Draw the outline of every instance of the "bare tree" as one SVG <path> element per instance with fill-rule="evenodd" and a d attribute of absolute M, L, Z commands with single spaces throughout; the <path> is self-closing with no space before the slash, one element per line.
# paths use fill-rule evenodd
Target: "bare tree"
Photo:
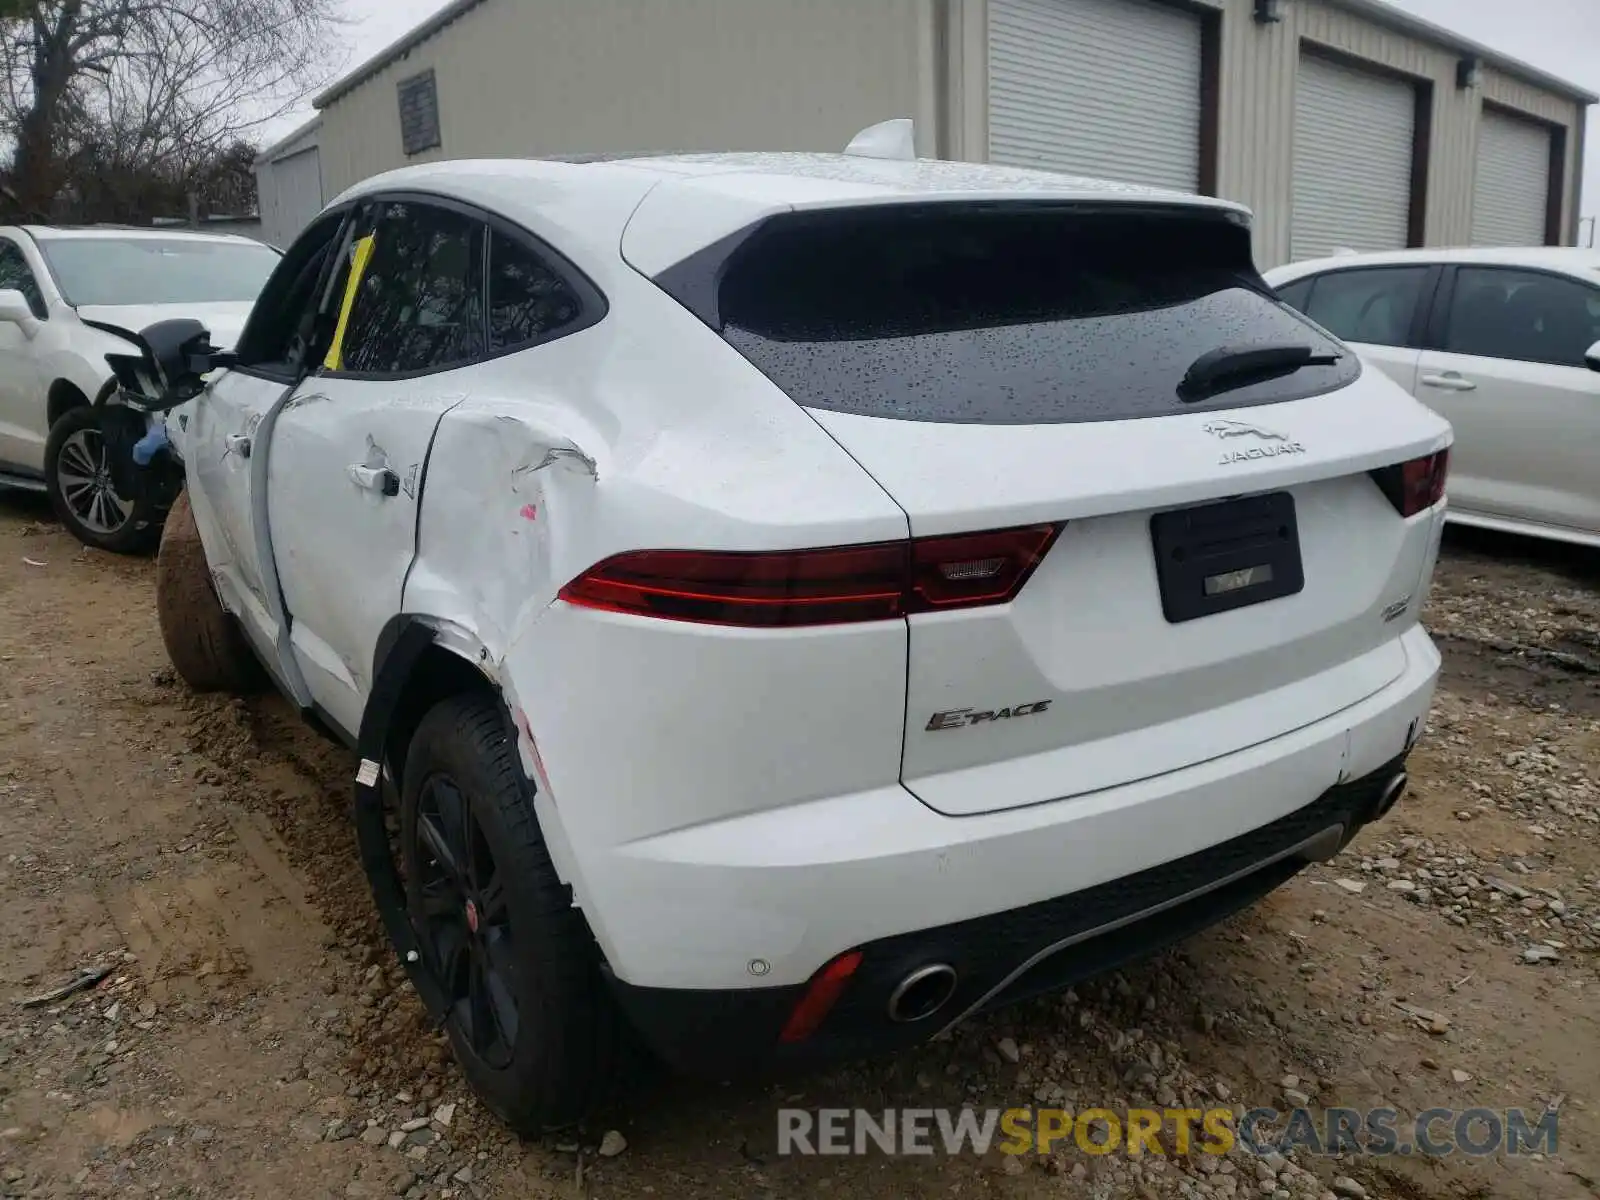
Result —
<path fill-rule="evenodd" d="M 10 133 L 14 149 L 7 191 L 12 206 L 28 215 L 47 216 L 74 184 L 72 163 L 93 163 L 98 170 L 156 171 L 171 178 L 199 170 L 264 123 L 282 114 L 328 77 L 339 0 L 0 0 L 0 132 Z"/>
<path fill-rule="evenodd" d="M 236 215 L 252 213 L 256 208 L 255 146 L 237 142 L 210 160 L 187 164 L 182 171 L 171 165 L 129 163 L 97 142 L 78 147 L 63 164 L 62 174 L 69 182 L 56 196 L 50 218 L 67 224 L 110 222 L 144 224 L 156 217 L 183 217 L 189 213 L 192 199 L 197 215 Z"/>

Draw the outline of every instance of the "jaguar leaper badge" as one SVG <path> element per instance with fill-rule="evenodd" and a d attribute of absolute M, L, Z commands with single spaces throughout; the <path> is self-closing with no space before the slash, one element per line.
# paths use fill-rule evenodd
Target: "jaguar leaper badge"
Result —
<path fill-rule="evenodd" d="M 1238 420 L 1217 420 L 1204 425 L 1204 431 L 1224 440 L 1251 438 L 1266 444 L 1225 452 L 1218 465 L 1226 466 L 1244 462 L 1261 460 L 1289 454 L 1305 454 L 1306 450 L 1302 444 L 1281 433 Z"/>

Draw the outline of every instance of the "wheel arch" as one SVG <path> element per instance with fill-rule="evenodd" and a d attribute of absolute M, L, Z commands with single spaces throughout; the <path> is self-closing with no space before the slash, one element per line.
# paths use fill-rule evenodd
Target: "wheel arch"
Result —
<path fill-rule="evenodd" d="M 379 636 L 374 656 L 373 686 L 363 716 L 355 747 L 359 758 L 354 787 L 354 815 L 360 855 L 385 930 L 427 1010 L 440 1021 L 447 1007 L 442 986 L 424 963 L 406 909 L 404 886 L 393 859 L 386 819 L 385 778 L 399 793 L 405 755 L 423 715 L 441 702 L 457 695 L 476 693 L 492 697 L 505 715 L 507 732 L 526 771 L 530 759 L 523 744 L 525 736 L 499 684 L 495 659 L 474 635 L 451 622 L 423 614 L 401 614 L 391 618 Z"/>
<path fill-rule="evenodd" d="M 47 419 L 52 427 L 63 413 L 80 406 L 100 406 L 112 400 L 116 393 L 115 379 L 103 357 L 97 357 L 98 340 L 93 347 L 71 346 L 44 351 L 38 362 L 41 383 L 46 381 Z M 104 349 L 126 351 L 128 346 L 119 339 L 106 338 Z"/>
<path fill-rule="evenodd" d="M 391 618 L 378 637 L 373 666 L 373 697 L 378 699 L 381 689 L 394 691 L 394 700 L 382 723 L 380 747 L 397 787 L 412 735 L 426 712 L 439 703 L 456 695 L 474 692 L 499 697 L 498 680 L 493 672 L 490 652 L 468 633 L 450 623 L 423 614 L 401 614 Z"/>
<path fill-rule="evenodd" d="M 359 852 L 378 912 L 388 937 L 427 1011 L 441 1023 L 449 1005 L 442 985 L 426 965 L 408 916 L 404 884 L 393 857 L 388 831 L 384 776 L 390 757 L 390 740 L 397 720 L 440 685 L 428 667 L 444 668 L 445 679 L 465 680 L 454 663 L 464 661 L 446 650 L 447 659 L 437 659 L 436 632 L 425 618 L 401 616 L 391 620 L 380 637 L 374 681 L 355 743 L 360 760 L 354 782 L 354 816 Z M 400 782 L 397 774 L 392 781 L 397 789 Z"/>
<path fill-rule="evenodd" d="M 74 408 L 91 406 L 91 399 L 78 384 L 72 380 L 64 377 L 57 377 L 50 384 L 47 393 L 47 429 L 52 428 L 64 414 Z M 103 400 L 103 387 L 95 402 Z"/>

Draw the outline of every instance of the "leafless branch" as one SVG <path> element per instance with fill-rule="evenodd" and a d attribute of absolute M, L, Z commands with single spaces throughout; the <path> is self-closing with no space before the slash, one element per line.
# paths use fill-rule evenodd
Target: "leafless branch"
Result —
<path fill-rule="evenodd" d="M 95 179 L 73 178 L 72 170 L 154 172 L 177 180 L 213 168 L 219 157 L 327 81 L 332 65 L 331 36 L 341 24 L 337 0 L 26 0 L 12 7 L 26 14 L 0 25 L 0 135 L 8 135 L 16 149 L 5 180 L 25 209 L 46 211 L 63 195 L 101 186 Z"/>

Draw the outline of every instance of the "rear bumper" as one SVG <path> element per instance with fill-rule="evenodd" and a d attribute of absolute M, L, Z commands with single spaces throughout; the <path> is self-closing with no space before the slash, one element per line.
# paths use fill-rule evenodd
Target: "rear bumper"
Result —
<path fill-rule="evenodd" d="M 720 1077 L 861 1056 L 921 1042 L 956 1020 L 1067 986 L 1141 957 L 1210 926 L 1287 881 L 1308 862 L 1328 857 L 1378 815 L 1408 750 L 1359 779 L 1335 785 L 1311 803 L 1257 829 L 1179 859 L 1109 882 L 1011 910 L 876 940 L 859 947 L 863 957 L 844 994 L 814 1034 L 795 1045 L 780 1042 L 783 1026 L 808 986 L 753 989 L 699 990 L 638 987 L 614 980 L 617 997 L 640 1033 L 664 1059 L 682 1071 Z M 955 969 L 955 991 L 938 1011 L 919 1021 L 896 1021 L 889 1016 L 889 999 L 907 975 L 933 964 Z"/>
<path fill-rule="evenodd" d="M 1308 808 L 1340 783 L 1371 778 L 1406 752 L 1423 723 L 1433 694 L 1440 659 L 1425 631 L 1416 626 L 1400 636 L 1408 666 L 1390 685 L 1349 708 L 1283 736 L 1154 778 L 1052 802 L 964 818 L 934 813 L 898 784 L 692 825 L 654 836 L 607 843 L 593 826 L 602 809 L 557 792 L 541 794 L 539 814 L 552 849 L 617 980 L 638 989 L 741 992 L 761 1004 L 757 991 L 802 984 L 842 951 L 994 914 L 1010 913 L 1126 879 L 1248 836 Z"/>
<path fill-rule="evenodd" d="M 1290 734 L 1154 779 L 1031 807 L 957 819 L 933 812 L 901 788 L 883 788 L 700 825 L 611 847 L 562 846 L 576 868 L 576 893 L 604 953 L 619 999 L 646 1039 L 668 1060 L 687 1070 L 729 1075 L 742 1066 L 846 1057 L 922 1041 L 957 1017 L 1070 984 L 1202 929 L 1281 884 L 1311 859 L 1328 856 L 1375 816 L 1383 794 L 1421 731 L 1435 688 L 1440 656 L 1423 629 L 1401 634 L 1408 665 L 1401 677 L 1364 701 Z M 861 949 L 862 963 L 822 1027 L 803 1043 L 780 1046 L 779 1033 L 812 976 L 837 955 Z M 887 996 L 909 971 L 947 962 L 959 976 L 955 996 L 927 1020 L 895 1023 L 886 1014 Z M 547 832 L 560 826 L 560 804 L 540 808 Z"/>

